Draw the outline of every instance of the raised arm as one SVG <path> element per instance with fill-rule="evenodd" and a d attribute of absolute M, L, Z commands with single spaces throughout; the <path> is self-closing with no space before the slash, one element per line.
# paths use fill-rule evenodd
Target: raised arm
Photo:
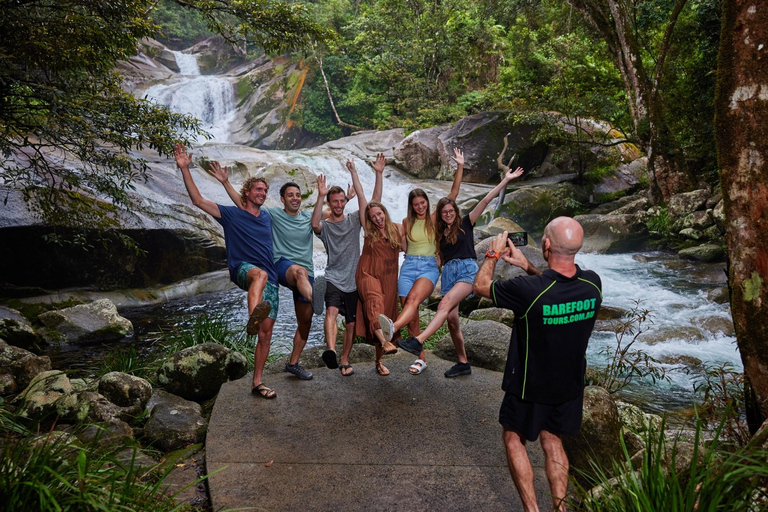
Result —
<path fill-rule="evenodd" d="M 218 161 L 211 162 L 211 170 L 214 176 L 224 187 L 229 197 L 238 208 L 243 209 L 244 207 L 240 194 L 228 180 L 228 167 L 221 167 Z"/>
<path fill-rule="evenodd" d="M 450 157 L 457 163 L 457 169 L 455 173 L 454 178 L 451 189 L 447 197 L 455 201 L 458 196 L 460 189 L 461 182 L 463 178 L 463 174 L 464 162 L 463 152 L 458 148 L 454 148 L 454 156 Z"/>
<path fill-rule="evenodd" d="M 364 227 L 365 223 L 365 209 L 368 203 L 365 197 L 354 162 L 351 159 L 346 161 L 346 166 L 350 173 L 354 189 L 356 193 L 358 201 L 358 211 L 361 223 Z"/>
<path fill-rule="evenodd" d="M 191 161 L 191 153 L 187 154 L 186 147 L 178 143 L 175 148 L 174 155 L 175 160 L 181 172 L 184 183 L 193 205 L 216 218 L 221 218 L 221 213 L 218 206 L 215 202 L 203 198 L 192 177 L 189 168 Z"/>
<path fill-rule="evenodd" d="M 375 181 L 373 193 L 371 200 L 373 202 L 381 202 L 383 189 L 383 173 L 386 163 L 385 157 L 383 153 L 378 153 L 375 161 L 372 165 L 375 173 Z"/>
<path fill-rule="evenodd" d="M 318 193 L 316 203 L 312 214 L 311 225 L 314 232 L 318 234 L 321 232 L 321 221 L 323 217 L 323 202 L 329 190 L 329 188 L 326 183 L 326 177 L 322 174 L 317 175 L 317 189 Z"/>
<path fill-rule="evenodd" d="M 490 202 L 492 200 L 499 195 L 501 191 L 505 188 L 510 181 L 517 178 L 523 174 L 523 168 L 519 167 L 514 171 L 510 170 L 506 172 L 500 183 L 485 196 L 472 210 L 469 215 L 470 221 L 474 225 L 479 217 L 480 217 Z"/>

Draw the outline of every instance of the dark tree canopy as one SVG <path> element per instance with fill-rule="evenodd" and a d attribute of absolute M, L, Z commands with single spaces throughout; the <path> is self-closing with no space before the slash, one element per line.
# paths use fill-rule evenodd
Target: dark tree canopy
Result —
<path fill-rule="evenodd" d="M 149 148 L 167 156 L 175 143 L 201 131 L 198 120 L 175 114 L 148 101 L 135 98 L 121 88 L 121 77 L 113 72 L 116 62 L 134 55 L 140 38 L 155 36 L 158 30 L 150 18 L 156 1 L 146 0 L 122 0 L 105 2 L 96 0 L 2 0 L 0 6 L 0 130 L 1 171 L 6 184 L 23 191 L 31 206 L 50 224 L 92 226 L 97 219 L 108 223 L 107 206 L 87 198 L 90 193 L 108 198 L 117 204 L 126 203 L 131 182 L 144 176 L 148 168 L 145 161 L 128 157 L 128 150 Z M 325 38 L 326 31 L 313 22 L 302 7 L 271 0 L 215 1 L 177 1 L 177 3 L 200 13 L 211 29 L 240 44 L 256 44 L 271 51 L 302 47 L 310 39 Z"/>

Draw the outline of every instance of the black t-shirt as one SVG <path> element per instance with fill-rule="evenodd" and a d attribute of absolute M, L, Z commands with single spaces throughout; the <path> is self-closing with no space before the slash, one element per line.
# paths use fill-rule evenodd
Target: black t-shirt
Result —
<path fill-rule="evenodd" d="M 443 264 L 454 259 L 476 259 L 476 254 L 474 248 L 474 239 L 473 230 L 474 226 L 471 221 L 468 214 L 461 219 L 460 229 L 457 232 L 457 240 L 455 244 L 450 244 L 446 241 L 445 236 L 441 237 L 440 244 L 441 257 Z"/>
<path fill-rule="evenodd" d="M 585 352 L 602 300 L 602 289 L 600 277 L 592 271 L 583 271 L 577 266 L 577 273 L 570 279 L 550 269 L 539 276 L 522 276 L 514 279 L 492 282 L 491 296 L 495 305 L 515 311 L 515 318 L 502 387 L 504 391 L 512 393 L 522 399 L 540 403 L 557 404 L 576 398 L 584 389 L 586 362 Z"/>

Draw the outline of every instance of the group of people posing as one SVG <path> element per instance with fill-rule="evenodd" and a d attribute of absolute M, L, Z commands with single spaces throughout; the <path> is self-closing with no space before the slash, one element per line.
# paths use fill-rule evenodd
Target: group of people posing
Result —
<path fill-rule="evenodd" d="M 346 161 L 359 210 L 345 215 L 344 210 L 352 192 L 327 184 L 325 176 L 317 176 L 317 200 L 313 211 L 301 210 L 302 195 L 299 185 L 290 181 L 279 189 L 283 208 L 263 207 L 269 186 L 262 177 L 248 177 L 238 193 L 229 182 L 227 169 L 212 161 L 211 172 L 225 187 L 235 206 L 223 206 L 202 197 L 190 174 L 191 155 L 179 144 L 174 156 L 193 204 L 216 218 L 224 230 L 230 279 L 246 292 L 249 315 L 247 333 L 257 336 L 252 394 L 271 400 L 277 394 L 261 381 L 278 309 L 278 284 L 292 290 L 297 323 L 292 352 L 284 369 L 302 379 L 313 378 L 298 362 L 307 340 L 313 313 L 321 314 L 325 302 L 324 330 L 327 347 L 322 357 L 328 368 L 339 368 L 344 377 L 355 373 L 348 360 L 355 336 L 360 336 L 376 347 L 375 369 L 382 376 L 390 374 L 381 357 L 402 348 L 418 357 L 408 370 L 419 375 L 427 366 L 422 343 L 447 322 L 459 361 L 444 373 L 448 378 L 471 374 L 459 321 L 458 304 L 472 293 L 491 299 L 496 306 L 513 310 L 515 319 L 502 386 L 505 393 L 499 416 L 509 468 L 526 510 L 537 510 L 532 468 L 524 445 L 539 438 L 545 455 L 545 466 L 555 510 L 564 510 L 569 465 L 560 436 L 577 433 L 581 425 L 587 346 L 602 299 L 602 286 L 598 275 L 574 264 L 583 241 L 583 228 L 573 218 L 557 217 L 545 227 L 540 250 L 550 269 L 540 273 L 503 233 L 492 240 L 482 266 L 478 269 L 473 232 L 475 223 L 489 204 L 523 169 L 512 170 L 465 216 L 456 203 L 463 175 L 464 159 L 460 149 L 454 149 L 453 159 L 457 166 L 449 194 L 439 200 L 433 213 L 428 195 L 420 188 L 410 191 L 406 219 L 394 224 L 381 200 L 385 156 L 379 153 L 373 165 L 375 183 L 371 201 L 367 201 L 353 161 Z M 441 299 L 435 315 L 423 333 L 420 329 L 418 307 L 433 291 L 442 268 Z M 322 286 L 315 286 L 312 259 L 312 234 L 322 241 L 329 257 Z M 528 275 L 498 282 L 493 279 L 495 266 L 500 259 L 523 270 Z M 346 319 L 342 351 L 338 358 L 335 348 L 338 315 Z M 398 277 L 399 252 L 406 252 Z M 408 337 L 400 340 L 400 330 L 407 326 Z M 365 234 L 361 251 L 360 229 Z"/>
<path fill-rule="evenodd" d="M 262 177 L 249 177 L 238 192 L 229 181 L 227 168 L 213 161 L 209 170 L 222 183 L 235 206 L 223 206 L 202 197 L 189 171 L 191 156 L 181 144 L 174 153 L 192 203 L 218 220 L 224 230 L 230 279 L 247 293 L 249 317 L 246 329 L 249 335 L 257 335 L 252 392 L 267 399 L 277 395 L 261 381 L 279 305 L 278 284 L 292 290 L 297 323 L 292 352 L 284 369 L 305 381 L 313 377 L 298 361 L 307 340 L 313 313 L 321 314 L 325 303 L 324 331 L 327 348 L 322 357 L 328 368 L 339 368 L 344 377 L 355 373 L 348 360 L 356 335 L 376 346 L 375 370 L 382 376 L 390 374 L 381 357 L 397 351 L 398 345 L 418 356 L 408 371 L 419 375 L 427 366 L 422 343 L 447 321 L 459 361 L 444 374 L 450 378 L 471 373 L 459 322 L 458 304 L 471 294 L 477 267 L 473 231 L 474 225 L 488 205 L 510 181 L 523 174 L 522 167 L 510 172 L 464 217 L 456 203 L 463 176 L 464 159 L 461 150 L 455 147 L 452 158 L 457 167 L 449 194 L 438 201 L 436 210 L 431 212 L 429 196 L 420 188 L 410 191 L 406 216 L 400 224 L 392 221 L 386 207 L 381 202 L 385 156 L 379 153 L 372 165 L 376 178 L 370 203 L 366 198 L 353 160 L 345 162 L 353 185 L 350 191 L 328 184 L 325 175 L 317 176 L 317 200 L 313 211 L 301 209 L 302 193 L 298 184 L 289 181 L 280 187 L 281 208 L 263 206 L 270 186 Z M 424 331 L 420 330 L 419 305 L 432 294 L 442 269 L 442 298 L 434 317 Z M 329 257 L 324 276 L 314 283 L 312 233 L 321 240 Z M 336 354 L 337 318 L 342 314 L 346 322 L 341 355 Z M 358 211 L 343 213 L 350 196 L 357 197 Z M 400 341 L 400 330 L 407 326 L 408 338 Z M 406 254 L 398 274 L 399 252 Z M 360 229 L 365 233 L 362 250 L 360 246 Z"/>

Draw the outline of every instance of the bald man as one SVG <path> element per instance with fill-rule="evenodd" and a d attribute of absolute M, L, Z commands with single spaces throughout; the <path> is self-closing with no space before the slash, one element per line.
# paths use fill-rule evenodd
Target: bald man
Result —
<path fill-rule="evenodd" d="M 513 310 L 515 318 L 502 386 L 505 393 L 499 416 L 511 475 L 527 511 L 538 511 L 533 479 L 533 470 L 525 446 L 526 442 L 539 439 L 545 455 L 545 467 L 556 512 L 565 510 L 569 464 L 562 444 L 561 435 L 578 433 L 581 425 L 586 364 L 585 351 L 602 301 L 601 280 L 594 272 L 580 269 L 574 258 L 582 246 L 583 230 L 578 222 L 568 217 L 557 217 L 546 226 L 541 243 L 542 253 L 550 268 L 542 273 L 508 240 L 506 231 L 493 240 L 474 282 L 474 294 L 491 299 L 496 306 Z M 499 259 L 522 269 L 529 275 L 503 281 L 493 281 L 494 270 Z"/>

